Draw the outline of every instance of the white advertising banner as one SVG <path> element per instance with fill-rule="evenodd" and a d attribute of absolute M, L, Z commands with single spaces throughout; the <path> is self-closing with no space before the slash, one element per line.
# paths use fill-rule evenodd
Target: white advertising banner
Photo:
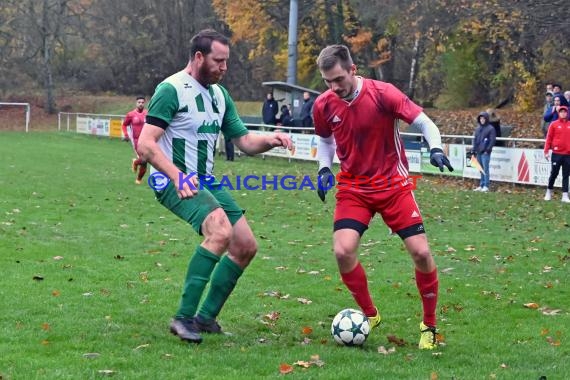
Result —
<path fill-rule="evenodd" d="M 515 164 L 514 149 L 497 147 L 492 150 L 490 162 L 490 181 L 513 182 L 516 173 L 514 168 Z M 464 168 L 463 177 L 478 179 L 480 178 L 480 172 L 475 168 L 470 166 L 466 159 Z M 470 146 L 464 146 L 464 155 L 472 148 Z"/>
<path fill-rule="evenodd" d="M 544 154 L 542 149 L 512 149 L 515 166 L 513 177 L 511 181 L 524 184 L 547 186 L 551 170 L 551 163 L 544 158 Z M 561 171 L 554 184 L 555 187 L 561 187 L 562 178 Z M 491 173 L 491 179 L 493 179 L 493 175 Z"/>
<path fill-rule="evenodd" d="M 91 134 L 99 136 L 105 136 L 109 137 L 110 133 L 109 134 L 110 128 L 110 120 L 106 119 L 90 119 L 91 125 L 90 123 L 90 128 Z"/>
<path fill-rule="evenodd" d="M 89 122 L 90 118 L 77 116 L 76 119 L 76 129 L 77 133 L 81 133 L 88 134 L 89 132 Z"/>
<path fill-rule="evenodd" d="M 406 153 L 406 157 L 408 161 L 409 167 L 409 172 L 421 172 L 421 162 L 422 158 L 421 156 L 421 152 L 416 150 L 408 150 L 404 153 Z"/>
<path fill-rule="evenodd" d="M 76 129 L 78 133 L 82 133 L 110 137 L 110 119 L 104 119 L 76 116 Z"/>

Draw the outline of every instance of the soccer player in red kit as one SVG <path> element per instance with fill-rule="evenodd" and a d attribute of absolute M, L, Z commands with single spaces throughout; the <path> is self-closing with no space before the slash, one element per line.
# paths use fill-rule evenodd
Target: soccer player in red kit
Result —
<path fill-rule="evenodd" d="M 427 115 L 403 93 L 390 84 L 358 76 L 348 48 L 343 45 L 332 45 L 323 49 L 316 62 L 328 89 L 317 98 L 313 107 L 313 116 L 316 134 L 320 136 L 318 148 L 319 170 L 319 182 L 318 195 L 324 203 L 327 190 L 335 184 L 335 178 L 330 169 L 335 151 L 340 161 L 341 172 L 337 177 L 336 205 L 334 215 L 333 247 L 342 280 L 363 312 L 368 316 L 372 327 L 378 326 L 382 318 L 370 295 L 365 270 L 358 260 L 357 251 L 362 236 L 375 213 L 379 213 L 389 228 L 400 236 L 414 263 L 416 283 L 421 297 L 423 309 L 423 319 L 420 324 L 420 349 L 434 349 L 437 345 L 436 313 L 438 290 L 438 278 L 436 265 L 429 248 L 420 211 L 412 193 L 413 185 L 409 179 L 408 166 L 403 143 L 399 136 L 397 120 L 402 120 L 421 130 L 430 148 L 430 162 L 443 172 L 445 166 L 452 172 L 452 166 L 442 150 L 439 130 Z"/>
<path fill-rule="evenodd" d="M 139 96 L 136 100 L 136 108 L 126 114 L 125 118 L 122 125 L 123 139 L 127 141 L 131 141 L 134 150 L 137 157 L 132 160 L 132 169 L 137 175 L 135 183 L 140 185 L 147 169 L 147 162 L 141 159 L 137 153 L 138 140 L 146 119 L 147 111 L 145 108 L 145 97 Z"/>

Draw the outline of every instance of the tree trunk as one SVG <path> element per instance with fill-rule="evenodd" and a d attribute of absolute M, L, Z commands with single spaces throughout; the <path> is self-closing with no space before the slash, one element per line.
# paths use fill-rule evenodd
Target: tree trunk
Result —
<path fill-rule="evenodd" d="M 49 0 L 43 0 L 42 19 L 42 26 L 41 24 L 42 32 L 44 80 L 45 102 L 46 111 L 50 114 L 56 113 L 55 90 L 52 71 L 52 60 L 51 53 L 53 41 L 52 33 L 49 27 L 50 23 L 49 16 Z"/>
<path fill-rule="evenodd" d="M 418 32 L 415 36 L 412 58 L 411 62 L 409 82 L 408 89 L 408 96 L 411 100 L 414 97 L 416 69 L 418 63 L 419 55 L 419 44 L 420 36 Z"/>

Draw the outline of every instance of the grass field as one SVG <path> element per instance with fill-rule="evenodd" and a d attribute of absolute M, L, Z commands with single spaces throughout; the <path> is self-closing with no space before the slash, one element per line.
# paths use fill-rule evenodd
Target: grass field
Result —
<path fill-rule="evenodd" d="M 416 194 L 440 273 L 439 326 L 445 343 L 433 353 L 416 349 L 421 312 L 411 264 L 398 237 L 389 236 L 387 229 L 377 217 L 365 235 L 359 257 L 367 269 L 372 292 L 382 311 L 383 325 L 371 334 L 364 347 L 354 349 L 337 346 L 329 335 L 330 323 L 337 310 L 356 306 L 340 281 L 331 251 L 332 202 L 323 205 L 312 191 L 234 191 L 259 241 L 259 253 L 222 311 L 219 322 L 232 336 L 207 336 L 199 346 L 185 344 L 168 333 L 168 322 L 176 310 L 188 259 L 201 240 L 183 223 L 158 204 L 147 186 L 136 186 L 129 166 L 132 153 L 128 145 L 119 141 L 72 134 L 42 133 L 1 133 L 0 185 L 3 195 L 0 200 L 0 379 L 97 379 L 109 376 L 116 379 L 247 379 L 268 378 L 313 379 L 519 379 L 566 379 L 570 370 L 570 209 L 558 201 L 542 202 L 543 189 L 510 187 L 486 194 L 471 192 L 472 182 L 431 177 L 421 178 Z M 314 175 L 315 164 L 242 156 L 231 163 L 219 159 L 215 171 L 220 174 Z M 288 375 L 280 374 L 280 369 L 293 369 Z"/>

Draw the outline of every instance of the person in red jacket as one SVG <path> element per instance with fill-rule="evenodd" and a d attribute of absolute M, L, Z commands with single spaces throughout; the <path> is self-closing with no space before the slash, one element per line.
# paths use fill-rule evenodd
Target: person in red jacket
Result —
<path fill-rule="evenodd" d="M 558 112 L 559 118 L 551 123 L 546 138 L 544 150 L 544 155 L 546 159 L 551 161 L 551 172 L 546 193 L 544 199 L 548 201 L 552 199 L 552 191 L 554 187 L 554 183 L 558 175 L 561 167 L 562 169 L 562 202 L 566 203 L 570 203 L 570 199 L 568 195 L 570 171 L 570 122 L 568 119 L 568 107 L 564 106 L 558 106 Z"/>
<path fill-rule="evenodd" d="M 122 125 L 123 139 L 125 141 L 131 141 L 135 154 L 138 156 L 132 160 L 131 167 L 133 172 L 137 174 L 135 183 L 140 185 L 147 169 L 147 164 L 137 153 L 138 140 L 146 120 L 147 111 L 145 108 L 145 97 L 139 96 L 136 100 L 136 108 L 126 114 L 125 118 Z"/>

